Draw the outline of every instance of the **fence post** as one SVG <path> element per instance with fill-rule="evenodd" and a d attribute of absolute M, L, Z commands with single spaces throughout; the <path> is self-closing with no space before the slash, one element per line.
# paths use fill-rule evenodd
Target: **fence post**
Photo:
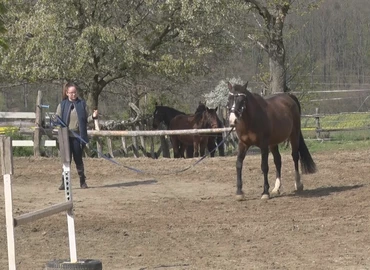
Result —
<path fill-rule="evenodd" d="M 320 125 L 319 109 L 320 108 L 316 108 L 315 120 L 316 126 L 316 138 L 319 139 L 320 139 L 321 126 Z"/>
<path fill-rule="evenodd" d="M 35 127 L 33 140 L 34 142 L 34 156 L 41 156 L 40 151 L 41 133 L 41 128 L 40 128 L 42 124 L 42 112 L 41 108 L 42 100 L 42 93 L 40 89 L 38 92 L 36 103 L 36 110 Z"/>
<path fill-rule="evenodd" d="M 73 202 L 72 195 L 72 189 L 70 167 L 71 160 L 70 157 L 70 147 L 69 142 L 68 127 L 61 127 L 58 131 L 58 137 L 60 148 L 61 159 L 63 166 L 63 174 L 65 190 L 65 197 L 67 202 Z M 77 256 L 76 241 L 75 232 L 74 217 L 73 208 L 70 208 L 67 212 L 68 235 L 69 239 L 70 259 L 71 263 L 77 263 Z"/>
<path fill-rule="evenodd" d="M 6 222 L 7 240 L 8 256 L 9 270 L 16 270 L 15 249 L 14 221 L 13 214 L 12 186 L 13 162 L 12 147 L 12 142 L 10 137 L 0 136 L 1 138 L 0 151 L 1 149 L 1 164 L 4 183 L 5 213 L 6 211 Z"/>
<path fill-rule="evenodd" d="M 97 137 L 96 147 L 97 145 L 97 152 L 98 152 L 97 154 L 99 159 L 101 156 L 102 150 L 101 141 L 100 143 L 100 139 L 97 135 L 96 139 Z M 100 128 L 98 119 L 94 119 L 94 122 L 95 130 L 100 131 Z"/>

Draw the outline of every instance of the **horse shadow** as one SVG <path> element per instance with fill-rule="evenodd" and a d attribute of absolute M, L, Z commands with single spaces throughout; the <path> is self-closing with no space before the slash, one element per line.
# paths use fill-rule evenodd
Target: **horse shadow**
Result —
<path fill-rule="evenodd" d="M 142 185 L 148 185 L 155 184 L 159 181 L 152 179 L 151 180 L 137 181 L 126 182 L 122 183 L 108 184 L 109 185 L 96 186 L 93 188 L 109 188 L 126 187 L 130 187 Z"/>
<path fill-rule="evenodd" d="M 362 184 L 361 185 L 345 186 L 336 186 L 322 187 L 314 189 L 305 190 L 298 192 L 294 192 L 293 194 L 289 194 L 286 196 L 290 196 L 309 197 L 323 197 L 328 196 L 334 193 L 337 193 L 356 189 L 361 188 L 365 185 Z"/>

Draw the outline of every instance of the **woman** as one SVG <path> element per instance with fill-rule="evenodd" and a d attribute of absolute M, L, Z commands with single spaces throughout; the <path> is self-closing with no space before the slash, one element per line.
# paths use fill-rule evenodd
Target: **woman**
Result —
<path fill-rule="evenodd" d="M 76 84 L 69 82 L 64 85 L 63 90 L 63 99 L 57 108 L 56 114 L 59 118 L 61 123 L 56 123 L 59 125 L 67 125 L 69 129 L 69 137 L 70 151 L 71 159 L 73 157 L 80 180 L 80 187 L 84 189 L 88 188 L 84 171 L 84 166 L 82 157 L 85 144 L 88 143 L 87 128 L 87 123 L 98 117 L 98 110 L 94 110 L 92 116 L 89 116 L 89 112 L 85 101 L 79 98 L 78 97 L 78 87 Z M 62 183 L 58 190 L 65 190 L 64 181 L 64 177 L 62 177 Z"/>

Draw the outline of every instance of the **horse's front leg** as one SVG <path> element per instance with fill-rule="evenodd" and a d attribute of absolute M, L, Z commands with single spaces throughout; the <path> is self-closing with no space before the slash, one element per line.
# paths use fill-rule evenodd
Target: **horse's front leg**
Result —
<path fill-rule="evenodd" d="M 204 139 L 200 140 L 200 145 L 199 143 L 200 151 L 200 155 L 202 158 L 205 154 L 205 151 L 208 143 L 208 139 L 206 138 L 207 139 L 202 138 Z"/>
<path fill-rule="evenodd" d="M 246 155 L 247 151 L 249 147 L 241 142 L 239 142 L 238 147 L 237 159 L 236 164 L 237 180 L 236 187 L 237 185 L 236 198 L 239 202 L 240 201 L 244 200 L 244 194 L 242 190 L 242 184 L 243 186 L 242 179 L 242 174 L 243 162 Z"/>
<path fill-rule="evenodd" d="M 263 173 L 264 179 L 264 188 L 261 199 L 269 199 L 270 197 L 269 192 L 268 173 L 269 169 L 268 162 L 268 158 L 269 152 L 268 147 L 265 147 L 261 148 L 261 169 Z"/>
<path fill-rule="evenodd" d="M 215 156 L 216 148 L 215 137 L 212 135 L 208 135 L 210 136 L 206 139 L 208 139 L 207 146 L 208 152 L 209 152 L 211 157 L 214 157 Z"/>

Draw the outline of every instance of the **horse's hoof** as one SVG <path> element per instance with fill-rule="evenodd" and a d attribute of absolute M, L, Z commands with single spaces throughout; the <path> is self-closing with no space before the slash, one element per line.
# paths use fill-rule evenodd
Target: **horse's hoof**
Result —
<path fill-rule="evenodd" d="M 302 192 L 304 188 L 304 186 L 302 183 L 301 185 L 294 187 L 296 188 L 296 192 Z"/>
<path fill-rule="evenodd" d="M 239 194 L 237 195 L 236 196 L 236 200 L 239 201 L 244 201 L 245 199 L 244 194 Z"/>
<path fill-rule="evenodd" d="M 261 200 L 266 200 L 270 199 L 270 198 L 269 194 L 263 194 L 261 198 Z"/>
<path fill-rule="evenodd" d="M 280 191 L 278 190 L 273 190 L 272 189 L 271 194 L 273 197 L 278 196 L 280 195 Z"/>

